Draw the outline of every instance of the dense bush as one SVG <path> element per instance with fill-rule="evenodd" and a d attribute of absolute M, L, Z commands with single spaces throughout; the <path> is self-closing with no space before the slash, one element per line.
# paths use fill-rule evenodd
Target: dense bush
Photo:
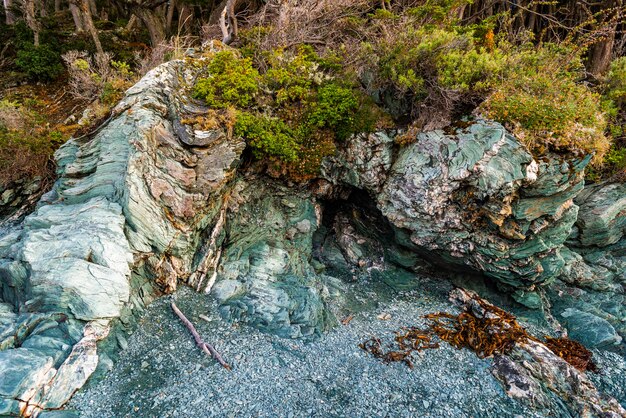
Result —
<path fill-rule="evenodd" d="M 206 75 L 198 79 L 193 90 L 194 97 L 202 99 L 214 109 L 237 108 L 233 134 L 244 137 L 258 159 L 266 158 L 274 170 L 286 171 L 292 178 L 303 179 L 316 174 L 323 157 L 334 152 L 335 141 L 342 141 L 354 133 L 371 129 L 376 120 L 374 106 L 351 80 L 355 79 L 342 71 L 331 59 L 323 59 L 310 48 L 302 47 L 295 52 L 286 52 L 280 49 L 266 52 L 262 62 L 253 63 L 251 57 L 242 57 L 232 50 L 216 52 L 205 69 Z"/>
<path fill-rule="evenodd" d="M 203 99 L 210 106 L 214 108 L 225 108 L 229 106 L 234 106 L 244 108 L 249 106 L 252 102 L 254 94 L 258 91 L 260 77 L 258 71 L 253 67 L 250 59 L 237 57 L 232 51 L 219 51 L 211 60 L 207 67 L 208 77 L 200 79 L 196 83 L 194 91 L 194 97 Z"/>
<path fill-rule="evenodd" d="M 53 177 L 53 167 L 52 156 L 55 150 L 63 143 L 64 139 L 62 134 L 46 127 L 34 112 L 28 110 L 16 103 L 3 100 L 0 104 L 0 188 L 23 178 L 31 178 L 37 176 L 44 178 Z"/>
<path fill-rule="evenodd" d="M 18 50 L 15 63 L 17 67 L 31 78 L 35 80 L 54 80 L 64 71 L 59 52 L 54 49 L 48 44 L 42 44 L 36 47 L 32 44 L 23 44 L 22 49 Z"/>
<path fill-rule="evenodd" d="M 610 146 L 610 141 L 605 134 L 607 123 L 602 97 L 581 81 L 584 76 L 581 55 L 583 51 L 566 45 L 520 43 L 516 44 L 494 34 L 491 22 L 487 21 L 475 26 L 462 26 L 451 20 L 445 10 L 458 2 L 451 1 L 425 5 L 398 16 L 389 13 L 379 14 L 372 20 L 374 31 L 364 33 L 358 66 L 371 91 L 381 91 L 396 98 L 408 99 L 409 105 L 405 115 L 395 113 L 396 118 L 408 117 L 419 130 L 443 127 L 460 114 L 473 112 L 503 123 L 518 136 L 538 155 L 548 152 L 593 153 L 596 166 L 601 163 Z M 626 90 L 619 74 L 622 69 L 618 61 L 613 68 L 614 77 L 612 95 L 619 96 Z M 427 9 L 434 14 L 424 24 Z M 387 35 L 375 37 L 379 31 Z"/>
<path fill-rule="evenodd" d="M 507 70 L 497 84 L 494 83 L 493 91 L 480 108 L 486 116 L 505 124 L 533 150 L 540 154 L 546 151 L 559 151 L 593 153 L 596 166 L 601 163 L 610 146 L 610 141 L 605 135 L 607 124 L 600 95 L 591 91 L 587 86 L 579 82 L 583 68 L 579 57 L 574 51 L 553 45 L 546 45 L 539 48 L 530 48 L 516 51 L 508 57 Z"/>

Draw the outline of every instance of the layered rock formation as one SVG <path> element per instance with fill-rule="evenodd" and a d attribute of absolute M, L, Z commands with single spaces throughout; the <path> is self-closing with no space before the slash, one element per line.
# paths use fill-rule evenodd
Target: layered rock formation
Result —
<path fill-rule="evenodd" d="M 563 252 L 566 262 L 565 268 L 554 284 L 547 288 L 548 295 L 553 306 L 552 311 L 568 330 L 571 337 L 580 341 L 590 347 L 607 347 L 619 345 L 626 336 L 626 242 L 623 238 L 626 224 L 626 209 L 625 188 L 623 183 L 607 182 L 587 186 L 575 201 L 580 207 L 578 218 Z"/>
<path fill-rule="evenodd" d="M 369 269 L 402 276 L 401 269 L 421 269 L 420 255 L 488 275 L 526 305 L 537 305 L 536 287 L 564 273 L 557 285 L 600 286 L 597 277 L 607 270 L 606 288 L 615 291 L 622 260 L 588 263 L 597 254 L 569 252 L 563 245 L 578 218 L 578 234 L 570 238 L 583 245 L 619 247 L 625 224 L 619 186 L 593 189 L 579 198 L 585 214 L 577 218 L 578 206 L 572 201 L 583 188 L 583 169 L 590 159 L 572 160 L 555 157 L 538 161 L 498 123 L 479 121 L 450 130 L 421 133 L 413 144 L 400 149 L 394 144 L 394 131 L 351 137 L 337 155 L 324 162 L 321 178 L 311 188 L 288 187 L 258 175 L 236 173 L 245 145 L 242 139 L 230 136 L 227 129 L 194 130 L 183 121 L 208 113 L 186 95 L 197 67 L 178 60 L 156 68 L 130 89 L 109 120 L 92 135 L 67 142 L 57 153 L 60 178 L 25 221 L 0 237 L 0 375 L 11 377 L 0 381 L 0 413 L 29 415 L 60 407 L 89 377 L 97 366 L 111 361 L 98 350 L 97 341 L 125 346 L 119 324 L 131 321 L 132 313 L 160 294 L 173 291 L 180 282 L 214 295 L 225 319 L 245 321 L 264 331 L 292 338 L 319 336 L 336 321 L 326 302 L 342 296 L 332 275 L 348 277 Z M 337 201 L 360 192 L 369 195 L 369 215 L 354 209 L 334 212 Z M 623 318 L 623 309 L 601 310 L 610 317 L 578 307 L 578 311 L 595 315 L 622 333 L 614 319 Z M 565 323 L 581 316 L 557 307 Z M 602 344 L 618 342 L 618 338 L 597 334 Z"/>
<path fill-rule="evenodd" d="M 332 316 L 326 310 L 323 300 L 324 286 L 311 263 L 312 243 L 313 235 L 320 225 L 321 208 L 306 191 L 291 190 L 283 186 L 268 184 L 261 179 L 242 181 L 235 187 L 233 194 L 240 204 L 227 218 L 225 230 L 228 241 L 224 247 L 218 274 L 218 280 L 212 291 L 216 298 L 222 305 L 221 312 L 225 318 L 243 320 L 264 331 L 292 338 L 319 336 L 332 322 Z"/>
<path fill-rule="evenodd" d="M 560 249 L 577 218 L 578 208 L 572 200 L 583 188 L 583 171 L 589 160 L 565 160 L 557 157 L 537 162 L 525 147 L 497 123 L 479 121 L 447 132 L 437 131 L 419 134 L 414 143 L 400 150 L 396 158 L 392 159 L 392 141 L 382 134 L 356 137 L 335 157 L 325 165 L 324 172 L 329 180 L 336 184 L 346 184 L 367 190 L 378 203 L 378 207 L 391 223 L 403 231 L 399 236 L 408 235 L 407 245 L 439 254 L 448 263 L 467 266 L 484 273 L 510 288 L 529 289 L 559 274 L 564 264 Z"/>
<path fill-rule="evenodd" d="M 20 228 L 3 237 L 0 242 L 1 311 L 0 369 L 3 377 L 0 387 L 0 413 L 29 415 L 44 409 L 58 408 L 87 380 L 99 361 L 95 342 L 108 335 L 111 319 L 128 316 L 131 308 L 142 306 L 161 290 L 170 291 L 194 270 L 194 259 L 202 231 L 212 224 L 222 205 L 221 192 L 233 176 L 244 145 L 240 139 L 228 138 L 223 131 L 192 132 L 179 122 L 185 114 L 204 110 L 186 107 L 185 84 L 193 75 L 180 60 L 156 68 L 128 91 L 125 98 L 114 110 L 111 119 L 94 135 L 69 141 L 57 152 L 59 179 L 34 212 L 26 218 Z"/>

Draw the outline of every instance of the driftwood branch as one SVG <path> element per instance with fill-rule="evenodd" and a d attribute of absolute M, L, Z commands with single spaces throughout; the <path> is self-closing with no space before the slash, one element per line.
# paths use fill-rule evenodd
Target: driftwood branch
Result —
<path fill-rule="evenodd" d="M 204 342 L 198 333 L 194 326 L 179 309 L 173 301 L 171 305 L 173 311 L 180 319 L 191 333 L 193 336 L 197 346 L 208 355 L 212 357 L 226 369 L 231 370 L 231 367 L 225 362 L 221 356 L 215 349 L 211 344 Z"/>

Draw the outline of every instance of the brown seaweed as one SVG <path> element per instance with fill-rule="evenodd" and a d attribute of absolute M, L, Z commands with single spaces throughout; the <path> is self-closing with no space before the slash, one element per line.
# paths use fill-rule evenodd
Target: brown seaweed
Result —
<path fill-rule="evenodd" d="M 566 338 L 553 338 L 545 336 L 545 343 L 533 336 L 518 323 L 514 315 L 475 297 L 471 300 L 478 304 L 480 313 L 477 315 L 471 307 L 456 315 L 444 312 L 433 313 L 423 316 L 430 322 L 425 329 L 414 327 L 403 328 L 395 333 L 395 347 L 391 345 L 389 351 L 383 350 L 380 338 L 373 337 L 358 346 L 386 363 L 395 362 L 403 362 L 413 369 L 411 357 L 415 351 L 438 348 L 437 338 L 459 349 L 466 348 L 472 351 L 480 358 L 486 358 L 496 354 L 508 354 L 516 344 L 531 340 L 543 343 L 554 353 L 581 371 L 597 372 L 597 368 L 592 359 L 592 353 L 581 344 Z"/>
<path fill-rule="evenodd" d="M 585 371 L 598 372 L 598 368 L 592 359 L 593 353 L 580 343 L 566 338 L 553 338 L 546 336 L 546 340 L 544 344 L 555 354 L 562 358 L 580 371 Z"/>

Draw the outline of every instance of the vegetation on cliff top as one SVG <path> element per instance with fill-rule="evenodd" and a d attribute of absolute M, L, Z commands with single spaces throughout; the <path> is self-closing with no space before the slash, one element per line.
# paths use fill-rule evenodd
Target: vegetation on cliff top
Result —
<path fill-rule="evenodd" d="M 198 79 L 194 87 L 193 96 L 202 99 L 211 107 L 218 109 L 234 108 L 234 134 L 246 139 L 256 158 L 267 160 L 271 170 L 288 173 L 292 179 L 305 179 L 316 174 L 323 157 L 333 154 L 335 144 L 355 133 L 372 130 L 376 119 L 374 113 L 378 110 L 352 77 L 332 60 L 320 58 L 310 47 L 302 46 L 290 53 L 280 49 L 266 52 L 261 62 L 255 62 L 249 57 L 241 57 L 231 49 L 214 53 L 206 68 L 206 76 Z"/>
<path fill-rule="evenodd" d="M 40 81 L 68 91 L 74 101 L 65 115 L 91 104 L 91 122 L 99 120 L 135 80 L 158 63 L 182 56 L 185 48 L 198 44 L 198 33 L 206 40 L 221 36 L 239 51 L 218 53 L 196 86 L 194 94 L 215 109 L 221 119 L 230 121 L 235 134 L 245 137 L 254 155 L 276 173 L 302 180 L 314 176 L 322 158 L 334 152 L 336 145 L 355 132 L 389 124 L 389 114 L 406 133 L 397 139 L 401 145 L 413 141 L 418 131 L 444 127 L 463 115 L 479 115 L 501 121 L 538 155 L 548 152 L 579 155 L 594 152 L 592 179 L 602 179 L 626 170 L 625 109 L 626 58 L 622 58 L 624 4 L 615 0 L 580 9 L 574 1 L 544 2 L 512 2 L 497 0 L 404 0 L 382 1 L 356 0 L 291 2 L 239 0 L 203 3 L 172 1 L 164 7 L 140 0 L 130 8 L 124 0 L 113 0 L 103 4 L 87 0 L 82 7 L 55 2 L 53 15 L 50 3 L 25 0 L 23 10 L 4 2 L 4 24 L 0 26 L 0 36 L 5 46 L 0 55 L 0 65 L 14 83 Z M 54 121 L 48 129 L 71 133 L 77 129 L 72 119 Z M 5 142 L 30 150 L 29 140 L 6 140 L 10 128 L 4 127 Z M 3 96 L 27 109 L 16 94 L 8 89 Z M 58 141 L 42 148 L 49 154 Z M 34 164 L 23 171 L 36 172 Z M 32 134 L 22 131 L 15 139 Z"/>

